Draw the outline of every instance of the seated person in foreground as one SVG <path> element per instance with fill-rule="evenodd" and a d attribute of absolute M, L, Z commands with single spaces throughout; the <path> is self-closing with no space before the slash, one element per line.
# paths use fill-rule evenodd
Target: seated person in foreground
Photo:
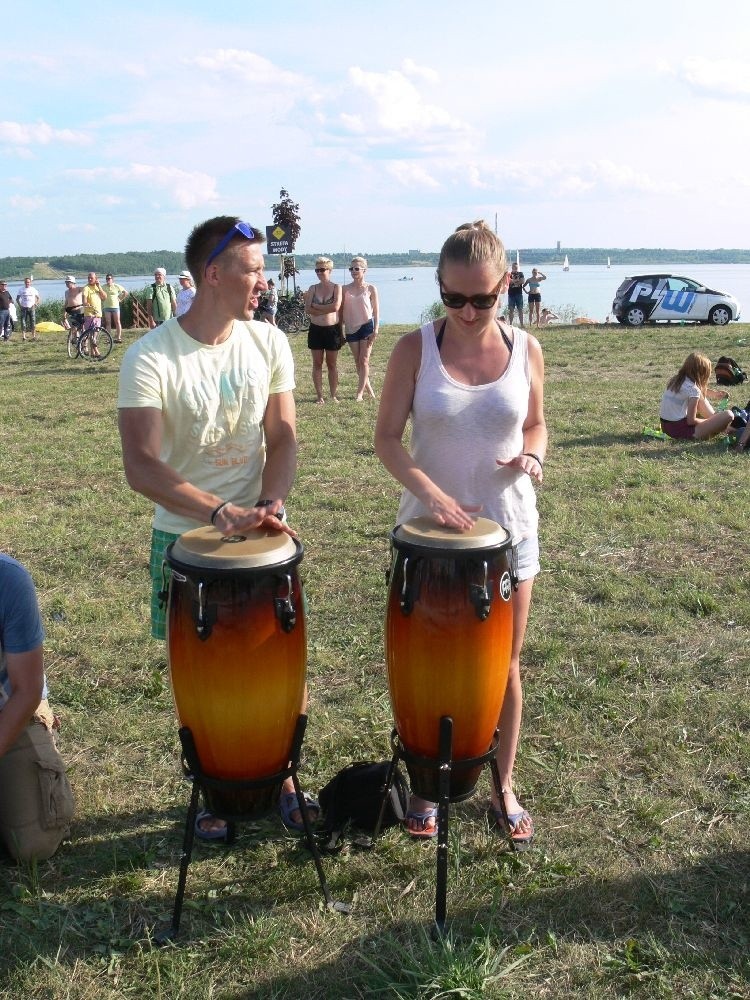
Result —
<path fill-rule="evenodd" d="M 55 746 L 53 731 L 58 725 L 47 701 L 43 662 L 43 630 L 34 585 L 28 572 L 20 563 L 0 552 L 0 840 L 15 859 L 21 861 L 43 860 L 55 853 L 67 831 L 74 809 L 73 795 L 63 762 Z"/>
<path fill-rule="evenodd" d="M 726 433 L 734 417 L 731 410 L 715 412 L 709 401 L 709 397 L 715 400 L 728 398 L 728 393 L 708 388 L 708 381 L 712 372 L 711 360 L 701 353 L 693 352 L 688 356 L 676 375 L 669 382 L 662 398 L 660 409 L 661 429 L 669 436 L 676 439 L 686 439 L 705 440 L 715 435 Z"/>

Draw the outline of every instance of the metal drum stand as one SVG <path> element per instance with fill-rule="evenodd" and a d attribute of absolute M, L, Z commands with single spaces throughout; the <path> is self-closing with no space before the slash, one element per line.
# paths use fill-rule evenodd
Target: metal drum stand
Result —
<path fill-rule="evenodd" d="M 308 717 L 301 713 L 297 721 L 288 767 L 269 777 L 246 780 L 218 779 L 205 774 L 199 759 L 191 731 L 188 727 L 180 728 L 179 735 L 183 750 L 183 765 L 187 774 L 192 780 L 192 790 L 186 818 L 183 845 L 171 925 L 155 935 L 156 944 L 162 945 L 175 939 L 179 931 L 189 863 L 192 857 L 200 791 L 232 793 L 278 786 L 288 777 L 292 778 L 298 805 L 302 818 L 307 845 L 313 858 L 327 908 L 347 914 L 351 906 L 333 900 L 326 881 L 319 850 L 314 835 L 306 802 L 298 778 L 298 770 L 302 744 Z M 214 814 L 228 823 L 227 843 L 234 841 L 234 823 L 255 820 L 257 815 L 249 816 L 231 815 L 218 811 Z"/>
<path fill-rule="evenodd" d="M 408 764 L 438 772 L 436 883 L 435 924 L 439 934 L 444 933 L 447 913 L 447 894 L 449 831 L 449 809 L 451 801 L 460 801 L 469 797 L 464 794 L 452 800 L 450 796 L 450 785 L 451 773 L 489 763 L 493 782 L 500 804 L 501 812 L 507 829 L 509 825 L 496 758 L 499 736 L 497 729 L 487 752 L 475 758 L 452 760 L 453 720 L 450 716 L 444 716 L 439 719 L 438 758 L 429 758 L 417 755 L 407 749 L 400 740 L 396 729 L 392 730 L 391 741 L 393 754 L 383 794 L 379 816 L 370 846 L 374 843 L 380 832 L 398 761 L 402 760 Z"/>

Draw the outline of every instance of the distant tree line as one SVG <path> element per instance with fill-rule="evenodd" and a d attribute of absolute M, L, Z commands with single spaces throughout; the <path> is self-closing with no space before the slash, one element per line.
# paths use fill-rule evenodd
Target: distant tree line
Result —
<path fill-rule="evenodd" d="M 0 257 L 0 276 L 12 281 L 21 279 L 41 267 L 45 273 L 37 273 L 36 278 L 63 277 L 67 272 L 83 278 L 91 270 L 101 275 L 108 273 L 123 277 L 153 274 L 154 267 L 163 266 L 170 275 L 177 274 L 185 265 L 182 252 L 162 250 L 158 251 L 103 254 L 82 254 L 52 257 L 44 261 L 31 257 Z M 572 264 L 605 264 L 609 256 L 612 264 L 656 264 L 664 262 L 684 264 L 727 263 L 750 263 L 750 249 L 707 249 L 681 250 L 665 248 L 587 248 L 565 247 L 558 250 L 549 248 L 508 248 L 509 259 L 514 259 L 517 249 L 522 266 L 562 263 L 565 253 Z M 437 266 L 438 252 L 409 251 L 400 253 L 372 253 L 356 251 L 366 257 L 371 267 Z M 317 256 L 324 255 L 332 259 L 336 268 L 345 269 L 354 254 L 336 252 L 322 248 L 317 254 L 295 254 L 294 261 L 299 270 L 312 269 Z M 279 257 L 266 255 L 266 267 L 270 275 L 279 271 Z"/>

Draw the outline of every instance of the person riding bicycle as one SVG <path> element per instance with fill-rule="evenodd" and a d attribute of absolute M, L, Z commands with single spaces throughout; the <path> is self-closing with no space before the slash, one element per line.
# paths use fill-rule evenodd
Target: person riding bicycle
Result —
<path fill-rule="evenodd" d="M 102 304 L 106 297 L 106 293 L 102 288 L 95 272 L 90 272 L 88 276 L 88 283 L 82 290 L 82 295 L 84 315 L 84 331 L 91 333 L 92 356 L 97 358 L 99 354 L 97 334 L 101 327 L 103 311 Z"/>
<path fill-rule="evenodd" d="M 69 331 L 69 336 L 74 335 L 75 331 L 80 332 L 83 321 L 83 290 L 77 285 L 75 277 L 68 275 L 65 279 L 66 289 L 64 299 L 64 305 L 65 313 L 63 319 L 64 328 Z"/>

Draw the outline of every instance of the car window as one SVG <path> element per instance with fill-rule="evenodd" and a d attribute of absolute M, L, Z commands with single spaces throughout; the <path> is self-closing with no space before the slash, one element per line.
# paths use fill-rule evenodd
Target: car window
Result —
<path fill-rule="evenodd" d="M 696 284 L 686 279 L 678 277 L 670 277 L 668 283 L 668 289 L 674 291 L 683 291 L 687 290 L 694 291 L 698 288 Z"/>

